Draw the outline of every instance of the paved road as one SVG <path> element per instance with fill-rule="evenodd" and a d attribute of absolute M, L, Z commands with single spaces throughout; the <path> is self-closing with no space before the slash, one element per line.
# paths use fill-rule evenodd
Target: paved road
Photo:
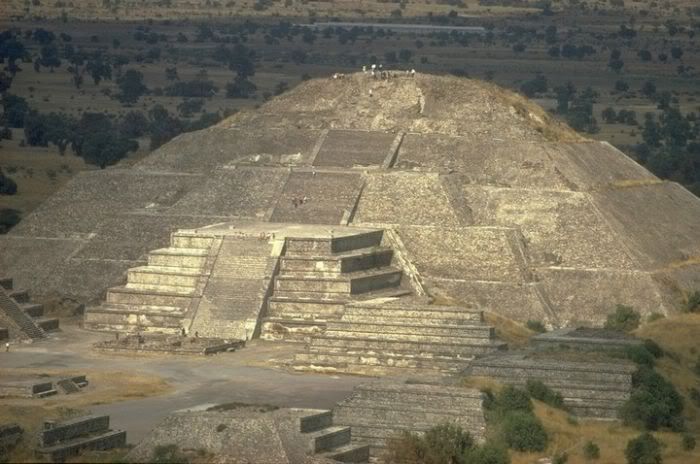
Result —
<path fill-rule="evenodd" d="M 206 404 L 217 404 L 227 402 L 268 403 L 284 407 L 331 408 L 337 402 L 348 396 L 356 384 L 368 381 L 365 377 L 298 374 L 263 366 L 272 357 L 279 357 L 289 347 L 257 341 L 237 352 L 221 354 L 211 357 L 157 356 L 138 357 L 98 354 L 90 349 L 91 344 L 105 336 L 68 326 L 51 340 L 13 347 L 10 353 L 0 353 L 0 367 L 17 368 L 88 369 L 92 370 L 141 372 L 162 377 L 175 388 L 172 392 L 163 396 L 145 398 L 92 407 L 92 412 L 109 414 L 114 427 L 127 430 L 130 443 L 137 443 L 155 425 L 170 412 Z"/>

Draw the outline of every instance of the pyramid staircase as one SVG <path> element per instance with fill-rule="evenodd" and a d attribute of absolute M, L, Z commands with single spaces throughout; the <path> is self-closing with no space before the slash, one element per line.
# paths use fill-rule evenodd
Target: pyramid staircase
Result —
<path fill-rule="evenodd" d="M 483 395 L 478 390 L 460 387 L 440 385 L 415 384 L 381 381 L 356 386 L 350 396 L 336 405 L 333 411 L 335 423 L 352 427 L 352 442 L 367 444 L 371 447 L 371 455 L 376 456 L 386 444 L 386 440 L 396 437 L 403 432 L 423 433 L 434 426 L 448 422 L 458 424 L 477 441 L 482 441 L 485 437 L 486 426 L 483 409 Z"/>
<path fill-rule="evenodd" d="M 331 410 L 308 410 L 309 414 L 299 418 L 299 430 L 304 440 L 309 440 L 309 453 L 325 458 L 340 462 L 355 463 L 367 462 L 369 458 L 369 446 L 365 444 L 355 444 L 351 443 L 352 438 L 351 427 L 334 425 L 333 414 Z"/>
<path fill-rule="evenodd" d="M 495 329 L 484 322 L 483 313 L 475 308 L 471 308 L 417 304 L 409 300 L 394 299 L 393 303 L 381 300 L 348 304 L 340 320 L 327 322 L 325 332 L 312 336 L 305 352 L 296 355 L 292 365 L 295 370 L 304 371 L 338 372 L 371 375 L 404 375 L 414 370 L 437 376 L 462 372 L 475 357 L 505 349 L 506 344 L 495 340 Z"/>
<path fill-rule="evenodd" d="M 106 300 L 100 307 L 88 308 L 84 322 L 85 327 L 90 329 L 129 332 L 147 332 L 178 333 L 183 325 L 183 321 L 198 303 L 206 283 L 211 262 L 218 241 L 220 246 L 220 240 L 212 236 L 182 232 L 176 232 L 171 235 L 171 246 L 149 252 L 147 265 L 128 269 L 126 285 L 111 288 L 107 291 Z"/>
<path fill-rule="evenodd" d="M 5 277 L 0 279 L 0 325 L 8 327 L 0 327 L 0 334 L 6 334 L 7 338 L 34 339 L 45 338 L 47 332 L 59 329 L 59 319 L 44 317 L 44 306 L 40 304 L 31 302 L 28 291 L 15 289 L 12 278 Z"/>
<path fill-rule="evenodd" d="M 403 272 L 392 264 L 393 250 L 382 245 L 383 231 L 378 230 L 334 238 L 287 238 L 284 252 L 280 259 L 279 272 L 274 281 L 274 290 L 268 301 L 267 313 L 262 324 L 261 338 L 269 340 L 281 340 L 293 342 L 308 342 L 313 334 L 322 332 L 330 321 L 339 320 L 347 303 L 367 299 L 411 293 L 401 286 Z"/>

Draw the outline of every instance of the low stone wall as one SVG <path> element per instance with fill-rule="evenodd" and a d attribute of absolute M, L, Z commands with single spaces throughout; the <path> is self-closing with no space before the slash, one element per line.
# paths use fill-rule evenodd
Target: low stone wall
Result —
<path fill-rule="evenodd" d="M 531 346 L 538 350 L 550 350 L 554 351 L 561 350 L 594 351 L 616 351 L 623 350 L 630 346 L 635 346 L 643 344 L 641 340 L 621 332 L 604 329 L 588 328 L 581 327 L 579 328 L 565 328 L 537 335 L 531 339 Z"/>
<path fill-rule="evenodd" d="M 110 431 L 99 435 L 74 440 L 70 442 L 58 444 L 50 447 L 39 449 L 38 453 L 47 457 L 54 462 L 64 462 L 68 457 L 78 455 L 84 450 L 105 450 L 117 448 L 122 448 L 126 446 L 126 431 Z"/>
<path fill-rule="evenodd" d="M 96 350 L 106 352 L 132 352 L 183 355 L 209 355 L 224 352 L 234 351 L 244 346 L 246 342 L 239 340 L 232 341 L 219 339 L 155 335 L 130 335 L 117 340 L 99 342 L 93 345 Z"/>
<path fill-rule="evenodd" d="M 29 398 L 42 395 L 43 394 L 47 394 L 54 389 L 53 382 L 47 382 L 43 381 L 39 382 L 35 381 L 11 381 L 6 383 L 0 384 L 0 397 L 25 397 Z"/>
<path fill-rule="evenodd" d="M 91 434 L 105 432 L 109 430 L 109 416 L 94 416 L 84 416 L 59 423 L 45 422 L 45 429 L 40 432 L 39 437 L 40 446 L 45 447 L 49 447 L 55 445 L 60 442 L 71 440 L 82 436 Z"/>

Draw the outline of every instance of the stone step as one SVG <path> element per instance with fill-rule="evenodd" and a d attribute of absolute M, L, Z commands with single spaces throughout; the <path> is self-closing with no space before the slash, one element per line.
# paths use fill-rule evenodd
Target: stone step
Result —
<path fill-rule="evenodd" d="M 185 268 L 175 268 L 163 266 L 139 266 L 128 270 L 128 275 L 127 280 L 128 284 L 133 283 L 137 284 L 158 285 L 162 285 L 195 288 L 202 275 L 201 269 Z"/>
<path fill-rule="evenodd" d="M 347 463 L 366 463 L 370 457 L 370 446 L 366 444 L 348 444 L 319 454 L 319 456 L 335 461 Z"/>
<path fill-rule="evenodd" d="M 438 424 L 417 423 L 410 426 L 395 426 L 389 425 L 385 426 L 377 425 L 366 425 L 352 424 L 353 436 L 353 441 L 360 443 L 366 443 L 372 448 L 384 448 L 386 445 L 386 440 L 399 437 L 402 432 L 423 432 L 428 430 Z M 462 426 L 462 428 L 467 430 L 473 438 L 479 440 L 483 438 L 485 434 L 485 427 L 475 425 L 469 428 Z"/>
<path fill-rule="evenodd" d="M 327 451 L 346 445 L 350 444 L 351 438 L 351 431 L 350 427 L 344 426 L 332 426 L 306 434 L 307 437 L 311 438 L 312 448 L 312 452 L 317 453 Z"/>
<path fill-rule="evenodd" d="M 593 366 L 574 370 L 565 365 L 560 365 L 558 369 L 553 369 L 543 363 L 529 367 L 508 368 L 501 365 L 486 365 L 482 359 L 470 367 L 470 374 L 474 376 L 487 377 L 502 379 L 508 383 L 523 383 L 528 379 L 538 379 L 548 383 L 554 380 L 584 384 L 589 384 L 593 382 L 600 384 L 610 384 L 629 385 L 631 381 L 631 373 L 605 372 L 601 370 L 596 370 Z"/>
<path fill-rule="evenodd" d="M 348 369 L 353 369 L 353 373 L 368 368 L 389 368 L 405 370 L 423 370 L 458 373 L 466 368 L 471 358 L 440 358 L 436 357 L 428 358 L 417 356 L 403 355 L 396 353 L 383 354 L 379 353 L 375 354 L 358 354 L 335 352 L 309 352 L 296 354 L 293 363 L 294 369 L 307 367 L 311 370 L 329 368 L 333 371 L 339 371 L 344 372 Z"/>
<path fill-rule="evenodd" d="M 198 249 L 209 249 L 214 241 L 214 236 L 194 235 L 190 234 L 174 233 L 171 237 L 171 247 L 175 248 Z"/>
<path fill-rule="evenodd" d="M 292 319 L 318 319 L 322 320 L 335 319 L 340 319 L 343 313 L 345 301 L 339 300 L 327 300 L 319 299 L 315 300 L 305 299 L 296 299 L 284 297 L 278 297 L 272 296 L 268 302 L 268 316 L 272 317 Z"/>
<path fill-rule="evenodd" d="M 485 420 L 481 408 L 458 411 L 425 410 L 419 407 L 408 410 L 403 410 L 399 407 L 395 408 L 373 407 L 364 407 L 353 404 L 345 407 L 336 407 L 334 411 L 337 423 L 351 424 L 356 434 L 361 434 L 362 430 L 355 427 L 369 426 L 374 427 L 385 427 L 399 429 L 426 430 L 430 428 L 430 424 L 437 424 L 448 421 L 459 423 L 467 430 L 485 425 Z"/>
<path fill-rule="evenodd" d="M 307 238 L 287 237 L 286 242 L 286 255 L 325 255 L 341 253 L 345 253 L 354 250 L 380 246 L 383 235 L 383 230 L 375 230 L 377 231 L 360 232 L 355 234 L 342 237 L 324 238 Z"/>
<path fill-rule="evenodd" d="M 483 312 L 476 309 L 466 309 L 458 307 L 440 306 L 434 306 L 430 305 L 422 306 L 406 306 L 408 307 L 385 305 L 380 305 L 358 302 L 354 302 L 347 305 L 345 315 L 353 320 L 360 319 L 366 316 L 387 319 L 401 318 L 406 320 L 414 318 L 418 321 L 433 319 L 441 320 L 474 321 L 479 322 L 483 321 Z"/>
<path fill-rule="evenodd" d="M 392 287 L 397 287 L 401 284 L 402 271 L 394 268 L 383 268 L 378 270 L 356 272 L 339 275 L 335 277 L 321 277 L 313 276 L 297 277 L 280 274 L 275 280 L 275 290 L 303 292 L 322 292 L 351 294 L 362 293 Z"/>
<path fill-rule="evenodd" d="M 393 254 L 393 249 L 386 247 L 373 247 L 329 256 L 303 255 L 286 255 L 281 258 L 280 265 L 281 271 L 287 273 L 292 272 L 319 273 L 346 273 L 390 266 Z"/>
<path fill-rule="evenodd" d="M 134 282 L 128 282 L 124 288 L 126 289 L 135 291 L 135 293 L 171 294 L 186 296 L 195 296 L 196 288 L 189 286 L 180 286 L 157 284 L 153 284 Z"/>
<path fill-rule="evenodd" d="M 21 309 L 20 304 L 24 303 L 27 301 L 18 302 L 9 295 L 17 295 L 17 292 L 7 292 L 4 288 L 0 288 L 0 311 L 4 313 L 5 317 L 12 321 L 21 332 L 28 337 L 33 339 L 37 339 L 45 337 L 44 331 L 36 324 L 34 320 Z M 28 299 L 28 293 L 24 291 L 19 294 L 21 300 Z"/>
<path fill-rule="evenodd" d="M 156 250 L 150 252 L 148 256 L 148 266 L 162 266 L 182 268 L 202 268 L 205 264 L 209 253 L 208 249 L 186 248 L 165 248 Z"/>
<path fill-rule="evenodd" d="M 333 415 L 331 410 L 318 410 L 317 413 L 308 415 L 300 418 L 300 432 L 305 433 L 317 431 L 329 427 L 333 424 Z"/>
<path fill-rule="evenodd" d="M 26 303 L 30 303 L 30 298 L 28 290 L 13 289 L 8 292 L 9 297 L 13 299 L 17 304 Z"/>
<path fill-rule="evenodd" d="M 105 303 L 99 307 L 99 311 L 127 314 L 133 314 L 137 313 L 147 315 L 159 315 L 170 316 L 185 315 L 187 308 L 172 306 L 142 305 L 119 304 L 111 303 Z M 91 311 L 95 311 L 95 309 L 91 309 Z"/>
<path fill-rule="evenodd" d="M 39 326 L 43 331 L 47 332 L 59 330 L 59 318 L 34 318 L 35 324 Z"/>
<path fill-rule="evenodd" d="M 492 335 L 493 331 L 489 332 L 479 331 L 475 333 L 453 334 L 430 334 L 428 330 L 423 333 L 419 330 L 413 333 L 404 333 L 393 331 L 387 325 L 387 330 L 383 333 L 379 327 L 375 331 L 371 331 L 352 330 L 354 323 L 350 327 L 338 328 L 330 327 L 330 321 L 323 336 L 329 339 L 354 339 L 368 341 L 401 342 L 409 342 L 427 344 L 450 344 L 458 346 L 471 345 L 469 346 L 488 345 L 493 344 L 494 339 L 488 335 Z"/>
<path fill-rule="evenodd" d="M 348 337 L 371 338 L 381 337 L 382 339 L 389 338 L 394 339 L 427 340 L 431 337 L 448 338 L 476 338 L 493 339 L 496 333 L 492 326 L 477 323 L 460 325 L 449 324 L 445 325 L 432 324 L 428 325 L 404 324 L 389 320 L 384 323 L 367 323 L 343 320 L 327 323 L 327 336 L 343 336 Z"/>
<path fill-rule="evenodd" d="M 100 434 L 77 438 L 70 440 L 48 447 L 37 449 L 37 452 L 47 457 L 53 462 L 64 462 L 68 457 L 80 454 L 84 450 L 106 450 L 126 447 L 126 431 L 115 430 L 117 431 L 108 431 Z"/>
<path fill-rule="evenodd" d="M 36 303 L 23 303 L 19 305 L 22 310 L 28 315 L 33 318 L 42 317 L 44 313 L 44 308 L 42 304 Z"/>
<path fill-rule="evenodd" d="M 156 290 L 147 290 L 135 288 L 123 287 L 113 287 L 108 290 L 106 298 L 106 303 L 119 304 L 124 304 L 156 306 L 173 306 L 185 308 L 191 303 L 193 293 L 190 289 L 187 293 L 179 292 L 172 292 L 168 291 L 160 292 Z"/>
<path fill-rule="evenodd" d="M 4 289 L 9 291 L 13 289 L 13 279 L 10 277 L 0 277 L 0 287 L 4 288 Z"/>
<path fill-rule="evenodd" d="M 431 356 L 460 357 L 471 357 L 505 349 L 505 343 L 495 341 L 472 343 L 472 339 L 466 339 L 461 343 L 420 342 L 416 341 L 371 339 L 336 337 L 330 337 L 325 334 L 311 339 L 309 349 L 316 351 L 336 349 L 350 353 L 391 353 L 420 354 L 424 353 Z"/>
<path fill-rule="evenodd" d="M 261 328 L 261 338 L 265 340 L 276 341 L 282 340 L 286 342 L 297 343 L 308 343 L 312 336 L 322 333 L 325 329 L 325 322 L 322 321 L 274 318 L 263 318 Z"/>

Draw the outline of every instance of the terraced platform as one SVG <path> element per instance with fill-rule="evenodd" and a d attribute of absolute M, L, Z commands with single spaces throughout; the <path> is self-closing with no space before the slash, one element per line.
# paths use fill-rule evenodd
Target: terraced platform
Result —
<path fill-rule="evenodd" d="M 324 332 L 312 336 L 306 352 L 296 355 L 293 364 L 294 370 L 373 375 L 402 375 L 419 372 L 423 375 L 438 376 L 462 372 L 475 357 L 505 349 L 505 344 L 496 340 L 494 328 L 483 322 L 483 313 L 475 308 L 426 305 L 392 298 L 345 305 L 345 310 L 339 321 L 328 321 Z"/>
<path fill-rule="evenodd" d="M 630 396 L 632 387 L 632 375 L 636 367 L 625 360 L 603 362 L 591 360 L 590 356 L 583 356 L 577 361 L 569 359 L 557 359 L 553 356 L 517 353 L 486 357 L 475 360 L 465 373 L 469 375 L 492 378 L 505 384 L 524 385 L 528 379 L 539 380 L 563 396 L 565 406 L 578 416 L 608 419 L 617 418 L 619 409 Z"/>
<path fill-rule="evenodd" d="M 485 422 L 482 405 L 483 399 L 479 391 L 472 389 L 439 385 L 412 384 L 392 382 L 376 382 L 359 385 L 354 389 L 352 395 L 336 405 L 333 411 L 336 423 L 353 427 L 352 442 L 370 444 L 372 455 L 377 455 L 386 444 L 386 440 L 396 436 L 403 431 L 423 432 L 436 425 L 446 422 L 458 424 L 476 440 L 481 442 L 485 437 Z"/>

